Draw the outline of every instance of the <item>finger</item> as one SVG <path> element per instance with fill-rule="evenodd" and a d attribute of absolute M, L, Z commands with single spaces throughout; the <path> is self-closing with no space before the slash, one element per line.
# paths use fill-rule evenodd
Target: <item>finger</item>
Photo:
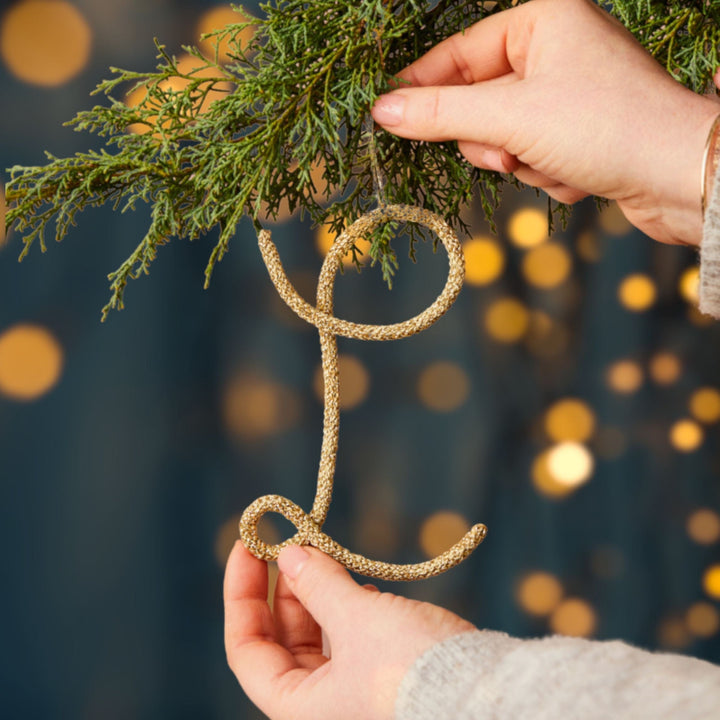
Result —
<path fill-rule="evenodd" d="M 266 715 L 277 716 L 276 710 L 279 700 L 288 690 L 296 687 L 310 674 L 309 670 L 300 668 L 296 658 L 278 642 L 274 620 L 267 601 L 267 566 L 248 552 L 239 540 L 233 548 L 227 563 L 224 586 L 225 614 L 225 643 L 228 663 L 248 696 Z"/>
<path fill-rule="evenodd" d="M 525 184 L 541 189 L 552 198 L 557 200 L 566 204 L 573 204 L 588 196 L 588 193 L 580 189 L 569 186 L 559 182 L 548 176 L 525 165 L 522 164 L 513 172 L 518 180 Z"/>
<path fill-rule="evenodd" d="M 315 620 L 327 633 L 332 643 L 334 634 L 345 632 L 354 625 L 353 615 L 357 606 L 366 597 L 360 587 L 340 564 L 320 551 L 310 547 L 288 546 L 282 550 L 278 558 L 278 564 L 282 573 L 286 574 L 291 589 L 295 596 L 309 612 Z"/>
<path fill-rule="evenodd" d="M 328 658 L 323 655 L 323 648 L 322 629 L 293 593 L 285 575 L 281 573 L 278 578 L 274 596 L 273 611 L 278 640 L 288 651 L 294 655 L 300 666 L 315 669 L 326 662 Z"/>
<path fill-rule="evenodd" d="M 512 131 L 522 127 L 530 111 L 523 93 L 524 83 L 513 78 L 508 82 L 493 82 L 464 85 L 405 88 L 380 96 L 372 109 L 372 115 L 376 122 L 396 135 L 410 139 L 431 141 L 462 140 L 483 143 L 513 151 L 508 145 L 512 137 Z"/>
<path fill-rule="evenodd" d="M 516 8 L 487 17 L 467 29 L 448 38 L 437 45 L 402 71 L 398 76 L 416 86 L 456 85 L 470 84 L 501 76 L 519 67 L 524 48 L 519 46 L 508 47 L 508 31 L 519 19 L 518 11 L 527 14 L 527 10 Z"/>
<path fill-rule="evenodd" d="M 458 148 L 464 157 L 472 164 L 477 167 L 504 173 L 513 173 L 520 165 L 518 159 L 503 149 L 488 144 L 468 141 L 459 141 Z"/>

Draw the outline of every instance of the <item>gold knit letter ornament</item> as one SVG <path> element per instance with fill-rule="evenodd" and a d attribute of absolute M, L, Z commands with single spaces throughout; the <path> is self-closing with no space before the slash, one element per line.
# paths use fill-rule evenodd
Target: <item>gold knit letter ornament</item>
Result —
<path fill-rule="evenodd" d="M 265 560 L 276 559 L 281 549 L 290 544 L 309 544 L 327 553 L 353 572 L 378 579 L 407 581 L 427 578 L 441 573 L 460 563 L 481 543 L 487 532 L 486 525 L 476 524 L 451 548 L 434 559 L 422 563 L 405 565 L 374 561 L 345 549 L 321 531 L 330 503 L 337 455 L 339 424 L 339 384 L 337 336 L 369 340 L 392 340 L 407 337 L 426 329 L 441 317 L 455 301 L 462 287 L 464 276 L 464 259 L 460 242 L 449 225 L 437 215 L 425 209 L 402 205 L 384 205 L 358 219 L 337 238 L 325 259 L 320 274 L 315 307 L 303 300 L 288 280 L 268 230 L 261 231 L 258 238 L 261 253 L 273 283 L 286 304 L 300 317 L 318 328 L 320 337 L 324 383 L 324 425 L 316 495 L 311 513 L 307 514 L 298 506 L 282 496 L 268 495 L 259 498 L 246 509 L 240 520 L 240 536 L 246 547 L 257 557 Z M 336 275 L 341 266 L 341 259 L 357 240 L 368 236 L 373 229 L 392 219 L 420 224 L 433 231 L 445 247 L 449 260 L 449 275 L 443 291 L 433 303 L 420 314 L 406 321 L 390 325 L 365 325 L 342 320 L 333 315 L 333 289 Z M 269 545 L 260 540 L 257 533 L 257 523 L 264 514 L 271 511 L 281 514 L 296 526 L 298 533 L 281 543 Z"/>

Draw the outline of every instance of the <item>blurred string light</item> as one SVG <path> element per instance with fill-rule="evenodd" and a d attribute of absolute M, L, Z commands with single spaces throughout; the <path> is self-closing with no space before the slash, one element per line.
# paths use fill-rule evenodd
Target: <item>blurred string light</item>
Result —
<path fill-rule="evenodd" d="M 594 460 L 592 454 L 584 445 L 574 442 L 562 442 L 550 449 L 547 456 L 547 469 L 555 481 L 570 488 L 576 488 L 585 483 L 590 479 L 594 469 Z"/>
<path fill-rule="evenodd" d="M 720 564 L 716 564 L 707 568 L 703 576 L 702 581 L 703 589 L 708 596 L 715 600 L 720 600 Z"/>
<path fill-rule="evenodd" d="M 72 4 L 63 0 L 22 0 L 6 10 L 0 21 L 0 55 L 9 71 L 23 82 L 45 87 L 51 87 L 63 85 L 78 75 L 86 66 L 90 57 L 92 38 L 91 28 L 79 10 Z"/>
<path fill-rule="evenodd" d="M 370 384 L 370 376 L 363 363 L 354 356 L 340 353 L 338 360 L 339 376 L 339 405 L 341 410 L 350 410 L 356 408 L 364 402 L 369 392 Z M 317 397 L 322 403 L 323 399 L 324 385 L 322 366 L 318 366 L 315 372 L 313 383 L 314 390 Z"/>
<path fill-rule="evenodd" d="M 620 236 L 628 234 L 633 228 L 631 224 L 624 215 L 616 202 L 613 201 L 601 210 L 599 214 L 599 223 L 601 227 L 606 233 L 616 236 Z"/>
<path fill-rule="evenodd" d="M 720 421 L 720 391 L 712 387 L 703 387 L 694 392 L 689 401 L 689 409 L 694 418 L 700 422 L 707 424 L 712 424 Z"/>
<path fill-rule="evenodd" d="M 590 637 L 595 634 L 597 626 L 597 615 L 591 604 L 581 598 L 565 598 L 555 609 L 550 617 L 549 624 L 552 631 L 557 634 L 576 637 Z"/>
<path fill-rule="evenodd" d="M 448 511 L 439 511 L 428 517 L 423 523 L 420 530 L 419 539 L 420 546 L 423 552 L 428 558 L 435 557 L 448 549 L 464 535 L 470 528 L 470 524 L 465 517 L 456 512 Z"/>
<path fill-rule="evenodd" d="M 223 412 L 226 429 L 235 437 L 246 442 L 255 442 L 291 428 L 300 420 L 300 400 L 294 391 L 263 375 L 252 371 L 243 371 L 230 380 L 225 390 L 223 401 Z"/>
<path fill-rule="evenodd" d="M 614 391 L 620 394 L 631 394 L 637 391 L 643 383 L 644 379 L 644 373 L 642 368 L 639 363 L 631 360 L 621 360 L 614 363 L 607 369 L 606 376 L 606 380 L 609 387 Z"/>
<path fill-rule="evenodd" d="M 505 252 L 496 240 L 483 236 L 476 236 L 462 244 L 466 265 L 466 280 L 469 285 L 479 286 L 488 285 L 500 277 L 505 267 Z"/>
<path fill-rule="evenodd" d="M 665 648 L 679 650 L 685 648 L 691 643 L 692 639 L 687 627 L 684 617 L 672 615 L 662 620 L 658 628 L 658 641 L 659 645 Z"/>
<path fill-rule="evenodd" d="M 518 210 L 511 215 L 507 227 L 507 233 L 511 242 L 519 248 L 528 249 L 539 245 L 548 239 L 548 222 L 547 213 L 532 207 L 526 207 Z"/>
<path fill-rule="evenodd" d="M 711 545 L 720 541 L 720 516 L 715 510 L 708 508 L 699 508 L 691 513 L 687 518 L 686 529 L 689 536 L 693 541 L 701 545 Z"/>
<path fill-rule="evenodd" d="M 680 452 L 687 453 L 693 452 L 698 449 L 703 442 L 704 438 L 704 432 L 701 426 L 693 420 L 689 419 L 681 419 L 673 424 L 669 432 L 670 441 L 673 447 Z"/>
<path fill-rule="evenodd" d="M 507 297 L 493 301 L 485 312 L 483 320 L 485 329 L 492 339 L 504 344 L 511 344 L 520 341 L 525 335 L 529 328 L 530 316 L 528 309 L 518 299 Z"/>
<path fill-rule="evenodd" d="M 336 233 L 332 232 L 328 225 L 321 225 L 316 232 L 316 243 L 319 253 L 323 257 L 329 252 L 337 237 Z M 362 238 L 355 243 L 357 250 L 355 257 L 361 264 L 367 264 L 370 260 L 371 241 Z M 352 267 L 354 262 L 353 250 L 350 250 L 342 256 L 342 263 L 345 268 Z"/>
<path fill-rule="evenodd" d="M 553 405 L 546 411 L 544 419 L 544 427 L 547 434 L 550 439 L 557 442 L 567 441 L 584 442 L 590 439 L 595 431 L 596 421 L 595 414 L 587 403 L 575 398 L 564 398 Z"/>
<path fill-rule="evenodd" d="M 199 48 L 208 58 L 213 59 L 217 50 L 217 58 L 219 62 L 224 64 L 231 61 L 230 47 L 227 37 L 218 43 L 217 37 L 201 39 L 205 35 L 230 25 L 246 22 L 250 19 L 241 12 L 235 10 L 229 5 L 222 5 L 210 9 L 201 16 L 196 27 Z M 240 43 L 241 49 L 244 49 L 252 38 L 254 33 L 254 28 L 250 25 L 236 36 Z"/>
<path fill-rule="evenodd" d="M 533 462 L 531 469 L 531 477 L 533 485 L 538 493 L 551 499 L 559 500 L 571 494 L 575 489 L 572 485 L 559 481 L 550 470 L 549 461 L 550 452 L 547 450 L 538 455 Z"/>
<path fill-rule="evenodd" d="M 56 384 L 61 376 L 64 359 L 62 347 L 55 337 L 44 327 L 30 324 L 17 324 L 4 331 L 0 336 L 0 393 L 15 400 L 24 401 L 36 400 L 51 390 Z"/>
<path fill-rule="evenodd" d="M 679 279 L 678 290 L 681 297 L 689 303 L 697 305 L 699 301 L 699 267 L 692 267 L 685 270 Z"/>
<path fill-rule="evenodd" d="M 618 290 L 618 297 L 622 305 L 627 309 L 634 312 L 642 312 L 651 308 L 655 302 L 657 297 L 657 291 L 655 283 L 649 276 L 639 273 L 628 275 L 620 284 Z"/>
<path fill-rule="evenodd" d="M 558 242 L 546 242 L 529 250 L 522 260 L 522 271 L 526 279 L 531 285 L 544 289 L 552 289 L 562 284 L 570 275 L 572 268 L 572 262 L 569 252 Z"/>
<path fill-rule="evenodd" d="M 650 376 L 654 382 L 660 385 L 670 385 L 676 382 L 682 373 L 682 365 L 678 357 L 672 353 L 668 352 L 659 352 L 652 357 L 649 364 L 649 372 Z"/>
<path fill-rule="evenodd" d="M 461 367 L 454 363 L 446 361 L 440 361 L 428 365 L 421 373 L 418 381 L 417 390 L 420 400 L 426 407 L 437 412 L 450 412 L 460 407 L 468 398 L 470 387 L 470 381 L 467 374 Z"/>
<path fill-rule="evenodd" d="M 697 602 L 688 608 L 685 617 L 685 623 L 690 633 L 700 638 L 709 638 L 716 634 L 720 628 L 720 614 L 717 609 L 711 604 L 707 602 Z"/>
<path fill-rule="evenodd" d="M 563 596 L 564 592 L 562 585 L 557 577 L 547 572 L 535 571 L 522 577 L 516 588 L 515 596 L 518 604 L 523 610 L 529 614 L 541 617 L 550 615 L 558 606 Z"/>

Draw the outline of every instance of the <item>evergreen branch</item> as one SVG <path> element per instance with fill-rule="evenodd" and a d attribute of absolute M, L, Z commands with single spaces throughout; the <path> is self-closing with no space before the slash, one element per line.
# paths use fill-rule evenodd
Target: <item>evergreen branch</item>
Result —
<path fill-rule="evenodd" d="M 151 206 L 151 226 L 131 256 L 110 277 L 112 295 L 102 314 L 121 306 L 128 281 L 148 272 L 160 246 L 175 238 L 192 240 L 215 232 L 218 236 L 206 269 L 206 286 L 216 264 L 227 253 L 241 218 L 248 215 L 258 230 L 266 219 L 278 217 L 282 204 L 338 232 L 378 202 L 418 204 L 442 215 L 462 231 L 461 211 L 477 195 L 490 222 L 504 183 L 514 179 L 471 167 L 457 151 L 456 143 L 426 143 L 399 139 L 384 131 L 368 134 L 365 121 L 376 98 L 392 87 L 395 74 L 445 37 L 513 4 L 510 0 L 501 0 L 493 6 L 473 0 L 279 0 L 261 5 L 262 17 L 254 18 L 237 6 L 238 21 L 205 37 L 229 47 L 230 62 L 224 64 L 189 47 L 184 49 L 192 61 L 178 60 L 157 43 L 157 68 L 146 73 L 111 68 L 112 76 L 93 91 L 107 102 L 77 115 L 68 125 L 102 138 L 106 148 L 65 158 L 49 157 L 42 167 L 13 167 L 6 191 L 6 227 L 14 226 L 23 236 L 25 258 L 36 239 L 44 252 L 47 226 L 54 221 L 54 239 L 63 240 L 82 209 L 107 203 L 124 212 L 142 202 Z M 615 0 L 611 9 L 680 81 L 697 90 L 704 90 L 718 64 L 720 37 L 720 0 Z M 371 255 L 389 284 L 398 265 L 392 245 L 393 227 L 380 227 L 371 241 Z M 410 256 L 422 232 L 409 226 Z M 250 26 L 255 30 L 252 41 L 241 42 Z M 380 188 L 379 166 L 387 182 Z M 552 208 L 563 216 L 567 208 Z"/>

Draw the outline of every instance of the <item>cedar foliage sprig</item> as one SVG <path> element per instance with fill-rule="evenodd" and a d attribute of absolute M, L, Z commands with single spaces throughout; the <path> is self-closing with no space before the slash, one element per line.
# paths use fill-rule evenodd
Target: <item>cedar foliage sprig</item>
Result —
<path fill-rule="evenodd" d="M 111 297 L 103 312 L 122 307 L 127 280 L 147 273 L 160 247 L 174 237 L 193 240 L 217 230 L 217 241 L 206 268 L 206 286 L 216 264 L 226 253 L 241 218 L 249 216 L 258 230 L 265 219 L 277 217 L 284 204 L 337 232 L 379 202 L 419 204 L 447 218 L 455 227 L 464 228 L 460 212 L 477 195 L 490 221 L 506 177 L 472 167 L 459 154 L 455 144 L 401 140 L 385 132 L 368 131 L 368 112 L 378 95 L 395 85 L 394 74 L 443 38 L 513 4 L 511 0 L 488 3 L 465 0 L 280 0 L 261 5 L 262 17 L 254 18 L 237 6 L 239 22 L 210 34 L 215 44 L 229 43 L 230 62 L 220 62 L 218 52 L 210 59 L 194 48 L 185 48 L 197 61 L 188 72 L 158 43 L 158 67 L 148 74 L 112 68 L 113 77 L 99 84 L 95 92 L 106 97 L 107 103 L 78 114 L 68 125 L 103 137 L 106 148 L 63 159 L 49 155 L 46 166 L 13 168 L 6 192 L 6 227 L 13 225 L 24 234 L 22 260 L 36 240 L 45 251 L 45 233 L 53 219 L 55 240 L 62 240 L 82 209 L 107 203 L 125 212 L 143 201 L 152 207 L 149 230 L 127 260 L 110 277 Z M 706 86 L 717 64 L 720 0 L 685 3 L 648 0 L 615 0 L 612 9 L 677 78 L 697 90 Z M 382 227 L 372 239 L 371 253 L 389 283 L 398 264 L 391 242 L 394 228 Z M 408 227 L 411 256 L 419 229 Z M 126 102 L 130 93 L 142 95 L 137 105 Z M 247 45 L 242 42 L 250 26 L 255 32 Z"/>

